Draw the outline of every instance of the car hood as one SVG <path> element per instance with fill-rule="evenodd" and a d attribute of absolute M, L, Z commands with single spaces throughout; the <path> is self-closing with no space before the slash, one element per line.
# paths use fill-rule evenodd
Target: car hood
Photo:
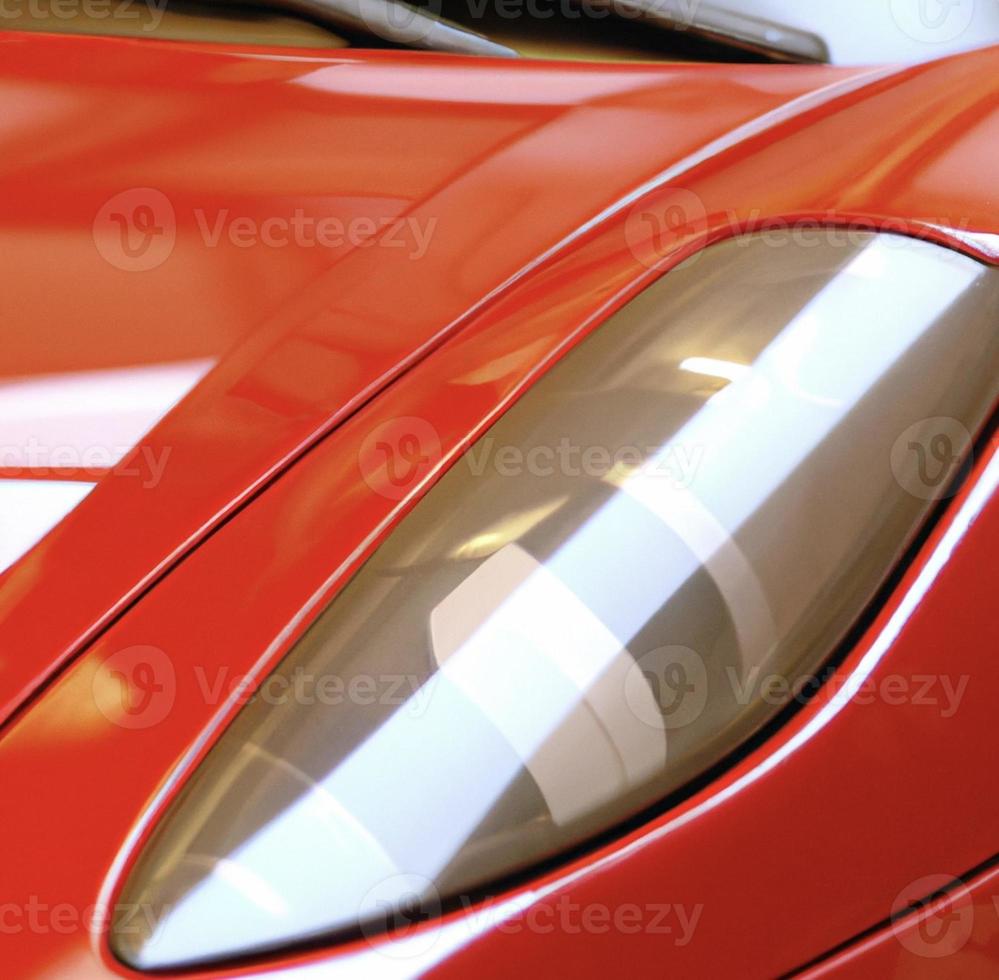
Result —
<path fill-rule="evenodd" d="M 654 188 L 727 154 L 750 155 L 792 128 L 935 70 L 954 76 L 933 125 L 939 129 L 984 100 L 972 80 L 994 53 L 910 69 L 737 66 L 554 65 L 381 52 L 323 54 L 103 39 L 0 34 L 0 162 L 6 191 L 0 226 L 7 277 L 0 305 L 0 416 L 6 421 L 0 481 L 11 528 L 0 583 L 0 720 L 6 717 L 63 664 L 197 544 L 337 425 L 517 284 Z M 971 187 L 961 220 L 974 232 L 987 226 L 986 201 Z M 849 208 L 842 168 L 832 177 L 833 192 L 812 198 Z M 906 200 L 882 210 L 911 214 Z M 937 215 L 938 224 L 958 226 L 957 216 Z"/>

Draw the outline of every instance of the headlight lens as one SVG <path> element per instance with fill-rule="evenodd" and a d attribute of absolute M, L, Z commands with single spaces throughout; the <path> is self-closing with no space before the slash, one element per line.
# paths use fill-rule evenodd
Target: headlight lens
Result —
<path fill-rule="evenodd" d="M 394 677 L 410 696 L 349 698 L 335 706 L 255 699 L 240 712 L 165 814 L 128 879 L 120 902 L 164 910 L 156 934 L 114 929 L 116 955 L 137 968 L 168 968 L 263 950 L 367 924 L 418 894 L 464 895 L 580 843 L 675 791 L 737 747 L 787 703 L 761 680 L 778 674 L 791 690 L 819 667 L 883 583 L 999 393 L 999 274 L 959 254 L 916 240 L 876 235 L 803 243 L 789 235 L 741 238 L 711 247 L 656 282 L 562 360 L 465 455 L 409 514 L 274 670 L 294 690 L 294 676 L 335 677 L 348 693 Z"/>

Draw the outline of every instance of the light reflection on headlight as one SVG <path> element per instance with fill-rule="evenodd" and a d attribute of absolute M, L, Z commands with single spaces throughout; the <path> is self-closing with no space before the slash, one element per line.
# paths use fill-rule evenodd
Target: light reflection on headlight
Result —
<path fill-rule="evenodd" d="M 920 420 L 943 415 L 976 432 L 999 393 L 999 274 L 936 245 L 888 236 L 863 236 L 851 245 L 812 242 L 809 248 L 770 236 L 720 244 L 659 280 L 568 355 L 488 431 L 491 446 L 531 448 L 636 447 L 642 457 L 597 471 L 561 464 L 512 476 L 459 460 L 382 545 L 274 671 L 341 678 L 414 677 L 417 689 L 402 705 L 385 699 L 336 705 L 253 702 L 242 710 L 164 816 L 126 883 L 121 903 L 164 909 L 156 935 L 112 932 L 115 953 L 137 968 L 164 968 L 244 954 L 371 924 L 373 893 L 384 914 L 411 900 L 416 887 L 454 899 L 559 853 L 641 811 L 721 760 L 780 710 L 753 683 L 762 674 L 781 674 L 792 687 L 819 667 L 869 603 L 932 506 L 931 496 L 910 493 L 892 450 L 899 435 Z"/>

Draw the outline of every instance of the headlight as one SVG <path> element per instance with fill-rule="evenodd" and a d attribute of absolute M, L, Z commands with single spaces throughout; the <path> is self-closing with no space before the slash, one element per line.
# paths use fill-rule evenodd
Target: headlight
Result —
<path fill-rule="evenodd" d="M 240 712 L 161 820 L 126 882 L 120 903 L 163 910 L 156 934 L 115 927 L 116 955 L 137 968 L 167 968 L 261 951 L 366 925 L 412 898 L 435 890 L 452 901 L 579 844 L 673 793 L 738 747 L 786 703 L 760 680 L 778 674 L 792 690 L 815 671 L 860 617 L 944 487 L 994 402 L 999 374 L 999 273 L 935 245 L 888 235 L 801 241 L 792 234 L 738 239 L 711 247 L 656 282 L 563 359 L 463 456 L 394 531 L 276 668 L 276 676 L 337 677 L 348 692 L 363 678 L 400 678 L 409 698 L 349 698 L 335 707 L 256 698 Z"/>

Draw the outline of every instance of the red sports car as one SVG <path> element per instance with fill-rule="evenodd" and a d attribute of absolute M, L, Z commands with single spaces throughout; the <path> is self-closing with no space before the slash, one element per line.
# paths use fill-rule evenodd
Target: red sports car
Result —
<path fill-rule="evenodd" d="M 980 0 L 960 30 L 912 29 L 903 0 L 885 2 L 908 42 L 868 65 L 871 34 L 844 23 L 785 20 L 780 3 L 703 3 L 686 22 L 633 0 L 584 38 L 577 22 L 609 11 L 596 3 L 523 58 L 496 20 L 450 22 L 392 1 L 301 0 L 310 27 L 243 10 L 220 14 L 83 0 L 7 0 L 20 20 L 0 36 L 0 243 L 0 787 L 0 974 L 6 977 L 545 977 L 995 976 L 999 971 L 999 792 L 994 775 L 999 638 L 999 6 Z M 191 40 L 195 19 L 251 39 Z M 72 31 L 56 22 L 74 3 L 93 7 Z"/>

